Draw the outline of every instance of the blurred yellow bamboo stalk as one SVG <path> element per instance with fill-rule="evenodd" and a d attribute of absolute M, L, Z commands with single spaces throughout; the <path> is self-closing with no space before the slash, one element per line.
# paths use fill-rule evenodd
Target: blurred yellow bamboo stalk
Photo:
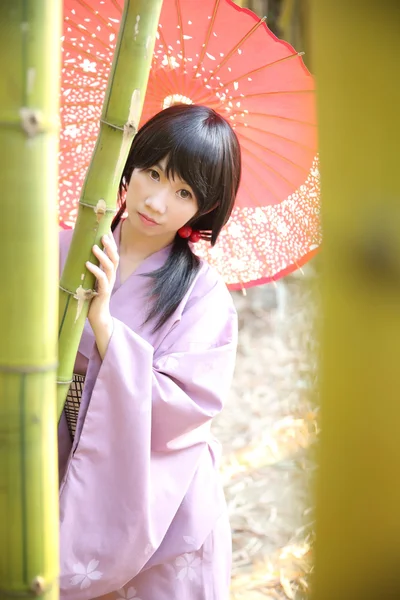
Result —
<path fill-rule="evenodd" d="M 322 429 L 319 452 L 319 474 L 317 488 L 317 532 L 313 600 L 344 600 L 400 598 L 400 581 L 398 575 L 400 528 L 400 411 L 399 372 L 400 350 L 400 179 L 399 175 L 400 105 L 399 57 L 400 53 L 400 3 L 384 0 L 378 5 L 370 0 L 359 3 L 342 0 L 312 0 L 313 61 L 317 79 L 322 187 L 323 254 L 323 304 L 321 390 Z"/>
<path fill-rule="evenodd" d="M 35 597 L 50 600 L 58 599 L 58 499 L 56 421 L 57 302 L 58 260 L 57 213 L 58 118 L 62 6 L 59 0 L 1 0 L 0 5 L 0 53 L 2 69 L 0 80 L 0 160 L 1 202 L 0 236 L 2 241 L 0 313 L 0 597 L 4 600 Z"/>

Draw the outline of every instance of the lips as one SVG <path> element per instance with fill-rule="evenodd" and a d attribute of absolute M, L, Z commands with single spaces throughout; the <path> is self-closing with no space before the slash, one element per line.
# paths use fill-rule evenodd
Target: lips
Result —
<path fill-rule="evenodd" d="M 142 220 L 143 220 L 149 223 L 150 224 L 158 225 L 158 223 L 153 219 L 152 219 L 146 215 L 142 213 L 138 212 L 138 213 Z"/>

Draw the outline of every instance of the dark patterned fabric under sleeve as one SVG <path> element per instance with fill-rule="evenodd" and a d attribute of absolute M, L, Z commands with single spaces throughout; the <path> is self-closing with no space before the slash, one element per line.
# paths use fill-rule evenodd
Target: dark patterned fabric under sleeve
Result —
<path fill-rule="evenodd" d="M 67 422 L 72 441 L 74 440 L 81 399 L 84 384 L 85 380 L 85 376 L 73 374 L 73 379 L 68 392 L 64 409 Z"/>

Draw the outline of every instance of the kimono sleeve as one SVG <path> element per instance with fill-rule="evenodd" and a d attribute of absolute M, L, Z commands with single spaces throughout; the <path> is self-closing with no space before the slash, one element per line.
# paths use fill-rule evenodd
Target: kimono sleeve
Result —
<path fill-rule="evenodd" d="M 104 360 L 99 362 L 99 368 L 80 437 L 70 462 L 60 493 L 61 539 L 61 597 L 77 600 L 88 600 L 119 589 L 138 574 L 159 548 L 191 484 L 199 464 L 209 452 L 210 422 L 220 412 L 231 383 L 235 362 L 237 335 L 237 319 L 233 304 L 224 284 L 220 281 L 208 293 L 192 300 L 177 323 L 173 326 L 155 354 L 153 347 L 118 319 L 114 319 L 114 329 Z"/>
<path fill-rule="evenodd" d="M 64 411 L 63 410 L 58 426 L 58 466 L 59 475 L 60 477 L 67 462 L 71 447 L 71 439 Z M 61 229 L 59 232 L 59 277 L 61 278 L 63 268 L 65 264 L 73 234 L 73 230 L 67 230 Z"/>

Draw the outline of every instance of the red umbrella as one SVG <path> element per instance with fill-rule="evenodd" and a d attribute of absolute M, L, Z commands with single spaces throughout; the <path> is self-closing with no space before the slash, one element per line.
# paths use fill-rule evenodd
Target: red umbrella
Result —
<path fill-rule="evenodd" d="M 246 9 L 241 9 L 230 0 L 164 0 L 142 118 L 142 122 L 176 101 L 209 105 L 230 121 L 240 140 L 243 159 L 243 176 L 234 213 L 213 250 L 204 242 L 196 244 L 196 251 L 216 266 L 232 289 L 268 282 L 294 270 L 306 262 L 316 251 L 320 243 L 319 208 L 319 183 L 314 82 L 298 53 L 287 43 L 279 40 L 270 32 L 264 21 Z M 60 155 L 60 222 L 65 227 L 71 227 L 75 221 L 80 190 L 96 141 L 102 104 L 122 11 L 123 0 L 64 0 L 64 24 L 61 111 L 62 124 Z"/>

